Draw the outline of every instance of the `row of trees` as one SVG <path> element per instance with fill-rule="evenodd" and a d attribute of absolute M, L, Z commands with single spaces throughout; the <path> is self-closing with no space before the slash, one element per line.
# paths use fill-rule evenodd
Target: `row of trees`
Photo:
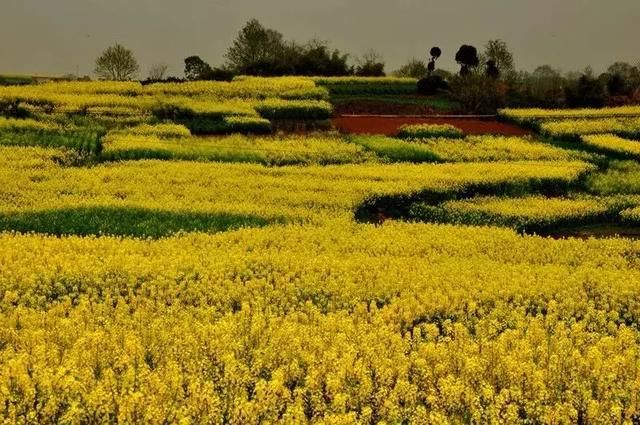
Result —
<path fill-rule="evenodd" d="M 515 68 L 513 55 L 509 50 L 505 42 L 501 40 L 491 40 L 486 44 L 483 52 L 479 53 L 475 47 L 470 45 L 462 45 L 456 53 L 455 58 L 456 62 L 461 66 L 460 75 L 465 76 L 484 71 L 489 76 L 496 78 L 513 73 Z M 411 77 L 419 79 L 424 77 L 433 75 L 435 73 L 448 78 L 453 75 L 449 72 L 440 70 L 436 73 L 436 61 L 442 56 L 443 52 L 439 47 L 435 46 L 430 49 L 427 62 L 414 58 L 409 61 L 399 69 L 393 73 L 393 75 L 405 77 Z M 482 63 L 487 67 L 484 69 L 480 66 Z"/>
<path fill-rule="evenodd" d="M 640 102 L 640 67 L 622 62 L 615 63 L 604 73 L 596 76 L 592 69 L 565 74 L 547 65 L 539 67 L 532 72 L 516 71 L 513 55 L 503 40 L 490 40 L 481 52 L 472 45 L 462 45 L 455 54 L 455 60 L 460 66 L 459 72 L 455 74 L 436 68 L 436 63 L 445 53 L 437 46 L 430 49 L 425 61 L 413 58 L 393 75 L 420 78 L 419 91 L 427 95 L 446 91 L 459 100 L 465 109 L 472 111 L 490 111 L 505 105 L 516 106 L 575 107 Z M 385 64 L 383 58 L 372 49 L 350 66 L 349 55 L 329 47 L 325 41 L 313 40 L 303 44 L 286 40 L 280 32 L 264 27 L 256 20 L 251 20 L 240 31 L 225 55 L 226 63 L 214 68 L 197 55 L 185 59 L 184 78 L 188 80 L 229 80 L 239 74 L 268 76 L 289 75 L 313 75 L 340 76 L 344 75 L 385 76 Z M 126 80 L 136 77 L 140 68 L 132 52 L 121 45 L 116 45 L 107 49 L 96 61 L 96 73 L 101 79 Z M 166 77 L 168 67 L 164 64 L 156 64 L 150 68 L 147 81 L 181 81 L 182 78 Z"/>
<path fill-rule="evenodd" d="M 213 67 L 198 56 L 190 56 L 185 59 L 184 75 L 187 80 L 229 80 L 235 75 L 254 75 L 265 76 L 300 75 L 344 76 L 348 75 L 367 76 L 385 76 L 385 63 L 380 55 L 371 50 L 355 60 L 355 64 L 349 64 L 350 56 L 330 47 L 325 41 L 315 39 L 303 44 L 285 39 L 280 32 L 265 27 L 256 19 L 248 22 L 240 31 L 225 55 L 226 61 L 222 66 Z M 97 60 L 95 71 L 99 78 L 111 80 L 127 80 L 136 77 L 139 72 L 139 66 L 132 52 L 119 44 L 107 49 Z M 149 69 L 148 80 L 155 81 L 165 79 L 168 67 L 164 64 L 156 64 Z"/>
<path fill-rule="evenodd" d="M 589 66 L 584 71 L 564 73 L 548 65 L 540 66 L 532 72 L 516 71 L 513 55 L 503 40 L 491 40 L 484 47 L 484 51 L 480 53 L 474 46 L 464 45 L 456 52 L 455 59 L 460 66 L 459 74 L 455 74 L 442 70 L 435 70 L 435 63 L 443 53 L 439 47 L 433 47 L 429 53 L 430 57 L 426 62 L 414 58 L 397 71 L 394 75 L 421 78 L 418 90 L 425 94 L 432 94 L 444 90 L 457 98 L 466 110 L 477 112 L 493 112 L 498 106 L 580 107 L 596 107 L 634 103 L 640 103 L 640 64 L 635 66 L 625 62 L 615 62 L 605 72 L 597 76 Z"/>

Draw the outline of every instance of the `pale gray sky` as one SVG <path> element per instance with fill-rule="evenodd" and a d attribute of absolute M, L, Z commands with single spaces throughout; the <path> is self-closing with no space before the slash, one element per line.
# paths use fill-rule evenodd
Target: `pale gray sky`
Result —
<path fill-rule="evenodd" d="M 257 18 L 265 25 L 281 31 L 286 37 L 302 41 L 317 37 L 328 41 L 340 50 L 358 55 L 373 47 L 385 57 L 389 72 L 413 56 L 424 57 L 431 45 L 439 45 L 444 52 L 440 67 L 456 69 L 453 57 L 458 47 L 464 43 L 482 46 L 488 39 L 503 38 L 514 52 L 517 68 L 530 70 L 541 64 L 550 64 L 566 71 L 580 69 L 590 64 L 599 72 L 613 61 L 622 60 L 636 64 L 640 59 L 640 0 L 99 0 L 0 0 L 0 73 L 19 73 L 57 75 L 69 73 L 91 74 L 95 59 L 105 47 L 118 42 L 132 49 L 140 62 L 144 77 L 149 66 L 156 62 L 169 63 L 171 74 L 182 76 L 182 59 L 196 53 L 213 65 L 221 64 L 225 51 L 238 31 L 248 19 Z"/>

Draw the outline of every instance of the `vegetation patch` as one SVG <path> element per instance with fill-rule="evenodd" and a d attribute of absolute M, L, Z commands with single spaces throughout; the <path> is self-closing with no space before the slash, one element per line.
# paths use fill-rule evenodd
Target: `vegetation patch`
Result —
<path fill-rule="evenodd" d="M 294 136 L 281 138 L 273 137 L 250 137 L 239 135 L 224 137 L 194 137 L 175 139 L 164 139 L 157 137 L 134 135 L 112 135 L 108 136 L 100 158 L 107 161 L 120 160 L 153 159 L 258 163 L 273 166 L 294 165 L 359 163 L 375 158 L 358 145 L 346 142 L 337 137 L 298 137 Z"/>
<path fill-rule="evenodd" d="M 619 156 L 635 159 L 640 159 L 640 142 L 626 139 L 613 135 L 607 134 L 602 135 L 591 135 L 582 137 L 582 142 L 586 145 L 596 149 L 600 151 L 605 152 Z"/>
<path fill-rule="evenodd" d="M 404 139 L 417 139 L 440 138 L 447 138 L 451 139 L 458 138 L 464 138 L 464 134 L 462 130 L 450 124 L 416 124 L 412 125 L 404 125 L 400 127 L 397 136 Z"/>
<path fill-rule="evenodd" d="M 490 225 L 510 227 L 521 232 L 537 233 L 564 226 L 571 225 L 577 226 L 610 219 L 616 216 L 621 207 L 614 202 L 610 203 L 603 199 L 591 198 L 553 198 L 538 196 L 531 196 L 522 198 L 483 197 L 469 199 L 448 201 L 436 206 L 425 204 L 415 204 L 410 211 L 411 218 L 427 221 L 471 225 Z"/>
<path fill-rule="evenodd" d="M 208 233 L 233 230 L 245 227 L 256 227 L 265 226 L 277 222 L 256 216 L 222 213 L 211 214 L 194 212 L 182 212 L 126 207 L 109 207 L 93 206 L 91 207 L 67 208 L 0 214 L 0 231 L 12 231 L 26 233 L 39 233 L 58 236 L 69 235 L 87 236 L 91 235 L 102 236 L 108 235 L 134 237 L 155 238 L 162 237 L 181 232 L 201 232 Z"/>

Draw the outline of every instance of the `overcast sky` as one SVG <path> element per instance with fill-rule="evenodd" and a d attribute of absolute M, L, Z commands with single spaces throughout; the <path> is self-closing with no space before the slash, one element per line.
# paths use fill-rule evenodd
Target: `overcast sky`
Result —
<path fill-rule="evenodd" d="M 329 41 L 332 46 L 357 56 L 373 47 L 386 58 L 388 72 L 412 57 L 424 58 L 431 45 L 439 45 L 444 51 L 440 67 L 456 69 L 453 57 L 460 44 L 484 45 L 488 39 L 501 38 L 512 48 L 518 69 L 531 70 L 540 64 L 550 64 L 566 71 L 582 69 L 589 64 L 600 72 L 616 59 L 638 64 L 640 60 L 640 0 L 0 0 L 0 73 L 20 73 L 50 75 L 73 73 L 88 74 L 92 72 L 95 59 L 105 47 L 118 42 L 132 49 L 141 63 L 143 78 L 149 66 L 157 62 L 168 63 L 171 74 L 182 76 L 182 59 L 195 53 L 213 65 L 222 64 L 224 53 L 239 29 L 251 18 L 257 18 L 266 26 L 279 30 L 286 38 L 301 41 L 318 38 Z"/>

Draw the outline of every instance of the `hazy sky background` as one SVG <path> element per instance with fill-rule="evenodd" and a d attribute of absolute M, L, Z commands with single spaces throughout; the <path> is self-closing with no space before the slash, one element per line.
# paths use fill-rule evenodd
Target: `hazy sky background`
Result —
<path fill-rule="evenodd" d="M 518 69 L 531 70 L 540 64 L 550 64 L 566 71 L 582 69 L 589 64 L 597 71 L 603 71 L 612 61 L 623 60 L 634 64 L 640 62 L 640 0 L 0 0 L 0 73 L 18 73 L 56 75 L 78 72 L 82 75 L 92 73 L 95 59 L 106 46 L 118 42 L 132 49 L 141 64 L 141 77 L 145 77 L 149 66 L 157 62 L 170 64 L 170 74 L 182 76 L 183 58 L 196 53 L 212 65 L 222 64 L 223 55 L 238 31 L 248 19 L 257 18 L 266 26 L 279 30 L 288 39 L 303 41 L 313 38 L 323 39 L 342 51 L 359 55 L 373 47 L 386 58 L 388 73 L 412 57 L 424 57 L 431 45 L 439 45 L 445 52 L 438 66 L 456 70 L 453 58 L 458 47 L 464 43 L 482 46 L 489 39 L 500 38 L 506 41 L 513 51 Z"/>

